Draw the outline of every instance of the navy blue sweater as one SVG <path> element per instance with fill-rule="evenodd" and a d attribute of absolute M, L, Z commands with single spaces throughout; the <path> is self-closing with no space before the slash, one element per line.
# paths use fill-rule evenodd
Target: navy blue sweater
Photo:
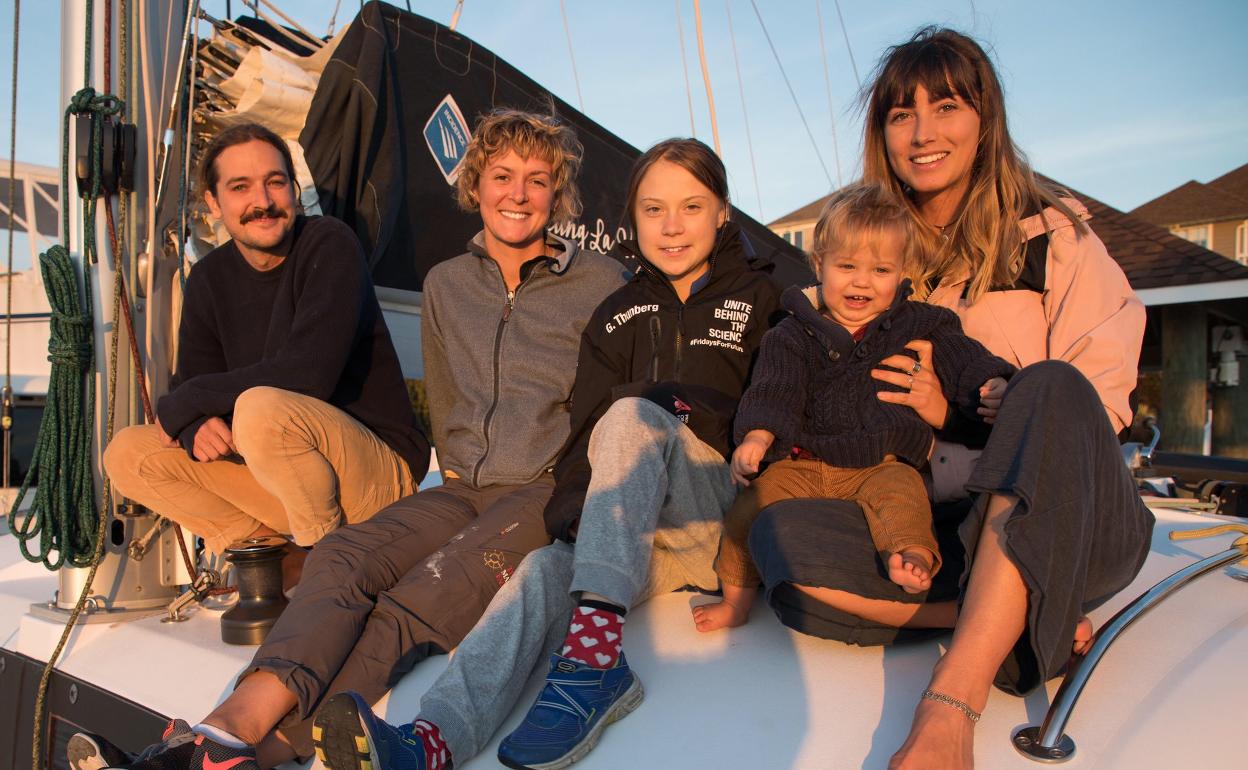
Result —
<path fill-rule="evenodd" d="M 230 418 L 238 395 L 251 387 L 269 386 L 312 396 L 332 404 L 368 427 L 407 462 L 417 482 L 426 475 L 430 453 L 429 444 L 417 427 L 396 354 L 357 237 L 345 224 L 329 217 L 297 217 L 292 243 L 285 261 L 270 271 L 257 271 L 248 264 L 232 240 L 198 261 L 188 278 L 180 328 L 177 369 L 169 393 L 159 399 L 157 410 L 163 429 L 190 451 L 198 428 L 211 416 Z"/>
<path fill-rule="evenodd" d="M 792 314 L 765 335 L 748 391 L 742 397 L 734 424 L 737 443 L 752 429 L 765 429 L 776 437 L 764 460 L 773 461 L 787 456 L 796 445 L 836 467 L 859 468 L 877 465 L 889 453 L 916 467 L 925 464 L 932 441 L 932 429 L 908 406 L 885 403 L 875 396 L 879 390 L 905 390 L 871 377 L 869 372 L 888 356 L 905 352 L 905 343 L 918 338 L 932 341 L 934 369 L 951 410 L 959 410 L 965 417 L 978 420 L 978 390 L 990 377 L 1010 377 L 1016 369 L 964 334 L 958 316 L 948 309 L 906 300 L 911 291 L 906 280 L 890 308 L 869 323 L 858 343 L 844 327 L 824 317 L 800 287 L 789 287 L 782 296 L 782 306 Z"/>

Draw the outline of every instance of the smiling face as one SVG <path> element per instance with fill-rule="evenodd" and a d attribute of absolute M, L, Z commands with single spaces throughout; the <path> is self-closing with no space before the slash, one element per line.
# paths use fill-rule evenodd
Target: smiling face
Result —
<path fill-rule="evenodd" d="M 896 229 L 889 228 L 863 234 L 852 248 L 824 254 L 819 262 L 818 277 L 820 281 L 825 315 L 853 333 L 887 310 L 894 300 L 902 278 L 903 256 L 902 236 Z"/>
<path fill-rule="evenodd" d="M 523 158 L 512 149 L 489 159 L 481 173 L 476 190 L 477 201 L 484 228 L 484 238 L 487 251 L 494 258 L 527 260 L 545 253 L 545 229 L 550 220 L 554 196 L 551 162 L 537 157 Z"/>
<path fill-rule="evenodd" d="M 293 227 L 297 203 L 294 185 L 282 154 L 266 141 L 255 139 L 225 148 L 214 161 L 218 181 L 213 190 L 204 192 L 204 198 L 213 217 L 220 220 L 248 263 L 260 270 L 270 269 L 281 262 L 289 245 L 289 235 Z"/>
<path fill-rule="evenodd" d="M 727 219 L 727 203 L 683 167 L 668 160 L 657 160 L 648 168 L 638 184 L 633 213 L 639 246 L 643 256 L 669 279 L 682 301 L 688 298 L 693 283 L 707 272 L 718 229 Z"/>
<path fill-rule="evenodd" d="M 894 105 L 887 113 L 884 125 L 884 137 L 890 166 L 900 181 L 912 190 L 913 200 L 929 224 L 942 227 L 948 225 L 969 189 L 980 138 L 980 115 L 957 93 L 933 100 L 924 85 L 916 85 L 912 105 Z"/>

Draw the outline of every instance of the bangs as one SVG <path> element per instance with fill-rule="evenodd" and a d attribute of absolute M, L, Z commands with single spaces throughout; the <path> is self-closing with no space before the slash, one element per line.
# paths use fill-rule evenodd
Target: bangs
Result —
<path fill-rule="evenodd" d="M 981 105 L 982 86 L 977 68 L 963 53 L 936 39 L 925 39 L 906 43 L 894 48 L 886 56 L 887 64 L 878 79 L 873 100 L 874 119 L 882 122 L 889 110 L 895 107 L 913 108 L 917 87 L 922 86 L 933 100 L 960 97 L 979 113 Z"/>

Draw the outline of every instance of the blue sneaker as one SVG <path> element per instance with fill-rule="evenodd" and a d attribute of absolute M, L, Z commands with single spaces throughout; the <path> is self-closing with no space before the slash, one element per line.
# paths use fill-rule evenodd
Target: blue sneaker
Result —
<path fill-rule="evenodd" d="M 519 770 L 560 770 L 578 761 L 593 749 L 606 726 L 633 711 L 642 701 L 644 694 L 639 678 L 631 672 L 623 653 L 614 668 L 602 671 L 553 653 L 545 686 L 520 726 L 501 742 L 497 758 L 505 766 Z"/>
<path fill-rule="evenodd" d="M 394 727 L 376 716 L 367 702 L 355 692 L 347 691 L 333 696 L 322 706 L 314 720 L 312 735 L 316 755 L 327 770 L 426 770 L 426 759 L 423 741 L 414 732 L 411 724 Z"/>

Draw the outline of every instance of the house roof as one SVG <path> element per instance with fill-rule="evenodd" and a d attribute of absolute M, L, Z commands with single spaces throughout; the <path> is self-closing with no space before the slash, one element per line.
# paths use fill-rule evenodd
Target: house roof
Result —
<path fill-rule="evenodd" d="M 813 221 L 817 219 L 823 208 L 831 197 L 831 193 L 822 197 L 791 212 L 769 223 L 768 227 L 777 227 L 788 224 L 802 222 Z"/>
<path fill-rule="evenodd" d="M 1242 198 L 1248 199 L 1248 163 L 1237 168 L 1209 182 L 1208 185 L 1219 189 Z"/>
<path fill-rule="evenodd" d="M 1129 213 L 1134 216 L 1163 227 L 1248 218 L 1248 163 L 1206 184 L 1192 180 L 1138 207 Z"/>
<path fill-rule="evenodd" d="M 1231 281 L 1248 281 L 1248 268 L 1211 250 L 1185 240 L 1152 223 L 1121 211 L 1082 193 L 1065 188 L 1086 205 L 1093 217 L 1089 223 L 1092 229 L 1105 244 L 1108 252 L 1122 267 L 1132 287 L 1137 290 Z"/>

